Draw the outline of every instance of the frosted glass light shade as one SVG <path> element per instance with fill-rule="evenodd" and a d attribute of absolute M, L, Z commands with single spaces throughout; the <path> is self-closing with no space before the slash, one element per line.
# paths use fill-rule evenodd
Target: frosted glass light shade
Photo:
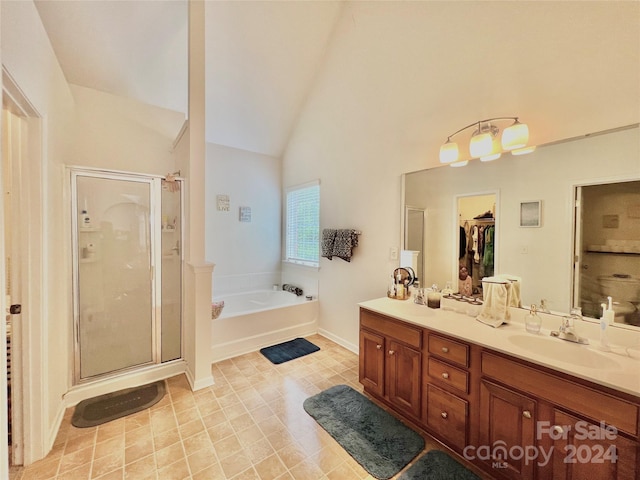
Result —
<path fill-rule="evenodd" d="M 464 161 L 455 162 L 450 164 L 451 167 L 463 167 L 467 165 L 468 164 L 468 160 L 462 160 Z"/>
<path fill-rule="evenodd" d="M 533 152 L 536 148 L 536 146 L 530 146 L 526 147 L 512 150 L 511 153 L 513 155 L 522 155 L 527 154 Z"/>
<path fill-rule="evenodd" d="M 493 153 L 491 154 L 486 156 L 480 157 L 480 160 L 484 162 L 487 162 L 499 159 L 501 157 L 501 153 Z"/>
<path fill-rule="evenodd" d="M 493 139 L 491 133 L 485 133 L 476 135 L 471 138 L 469 149 L 470 149 L 470 153 L 473 158 L 477 158 L 489 155 L 492 151 L 493 143 Z"/>
<path fill-rule="evenodd" d="M 459 154 L 459 149 L 457 143 L 448 141 L 441 146 L 439 157 L 441 163 L 449 164 L 447 163 L 457 162 Z"/>
<path fill-rule="evenodd" d="M 516 120 L 514 124 L 504 130 L 502 136 L 502 148 L 508 151 L 521 148 L 527 145 L 529 138 L 529 134 L 528 125 L 520 123 Z"/>

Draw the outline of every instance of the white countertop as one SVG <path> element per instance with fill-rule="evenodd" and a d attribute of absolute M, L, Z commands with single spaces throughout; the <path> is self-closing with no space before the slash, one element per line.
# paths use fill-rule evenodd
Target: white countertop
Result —
<path fill-rule="evenodd" d="M 432 309 L 409 300 L 402 301 L 384 297 L 359 303 L 359 306 L 378 313 L 411 323 L 537 364 L 633 395 L 640 397 L 640 358 L 630 356 L 627 349 L 613 344 L 611 353 L 598 350 L 599 338 L 593 338 L 593 333 L 598 331 L 596 326 L 592 324 L 578 327 L 578 334 L 589 337 L 590 345 L 581 345 L 549 336 L 550 328 L 556 329 L 559 322 L 558 317 L 548 316 L 543 323 L 543 329 L 537 334 L 530 334 L 525 329 L 523 320 L 527 310 L 517 309 L 518 314 L 513 314 L 510 323 L 494 328 L 461 313 L 440 309 Z M 638 350 L 634 350 L 633 354 L 639 354 Z"/>

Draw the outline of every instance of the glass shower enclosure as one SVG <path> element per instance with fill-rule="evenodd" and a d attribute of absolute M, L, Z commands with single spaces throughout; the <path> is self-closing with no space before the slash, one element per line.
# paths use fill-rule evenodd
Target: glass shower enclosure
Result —
<path fill-rule="evenodd" d="M 182 257 L 181 253 L 182 183 L 179 179 L 168 181 L 158 177 L 77 169 L 71 169 L 74 288 L 74 307 L 75 383 L 81 383 L 142 367 L 181 358 L 181 319 Z"/>

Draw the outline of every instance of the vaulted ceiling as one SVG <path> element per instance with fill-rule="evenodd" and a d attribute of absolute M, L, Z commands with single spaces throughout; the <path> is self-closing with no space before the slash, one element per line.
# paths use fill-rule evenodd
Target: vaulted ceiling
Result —
<path fill-rule="evenodd" d="M 640 121 L 640 2 L 631 1 L 609 2 L 462 1 L 384 2 L 294 1 L 206 1 L 206 137 L 209 142 L 280 157 L 300 116 L 317 88 L 335 88 L 335 103 L 374 94 L 376 102 L 361 101 L 361 110 L 353 121 L 377 117 L 394 119 L 387 132 L 427 152 L 435 151 L 448 134 L 469 123 L 490 116 L 517 115 L 531 126 L 533 140 L 538 144 L 581 135 Z M 36 0 L 36 5 L 68 82 L 186 113 L 187 95 L 187 1 L 78 1 Z"/>

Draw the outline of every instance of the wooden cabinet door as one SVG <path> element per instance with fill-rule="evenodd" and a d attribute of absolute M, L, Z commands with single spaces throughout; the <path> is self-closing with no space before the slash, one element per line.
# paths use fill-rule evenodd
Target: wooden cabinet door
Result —
<path fill-rule="evenodd" d="M 383 336 L 361 329 L 359 341 L 359 379 L 363 386 L 373 393 L 384 397 L 384 373 L 385 351 L 385 340 Z"/>
<path fill-rule="evenodd" d="M 541 435 L 548 435 L 553 439 L 552 476 L 553 480 L 635 480 L 639 445 L 623 437 L 619 436 L 615 430 L 605 429 L 600 425 L 591 423 L 554 409 L 552 424 L 539 430 Z"/>
<path fill-rule="evenodd" d="M 421 408 L 421 375 L 422 355 L 420 351 L 413 349 L 393 340 L 389 340 L 387 344 L 386 360 L 387 376 L 387 394 L 388 398 L 393 404 L 406 411 L 415 417 L 420 418 Z"/>
<path fill-rule="evenodd" d="M 533 478 L 535 465 L 535 460 L 529 462 L 518 453 L 535 447 L 536 401 L 530 398 L 482 379 L 480 387 L 480 411 L 479 434 L 480 443 L 474 451 L 468 453 L 485 462 L 495 476 L 516 480 Z"/>

